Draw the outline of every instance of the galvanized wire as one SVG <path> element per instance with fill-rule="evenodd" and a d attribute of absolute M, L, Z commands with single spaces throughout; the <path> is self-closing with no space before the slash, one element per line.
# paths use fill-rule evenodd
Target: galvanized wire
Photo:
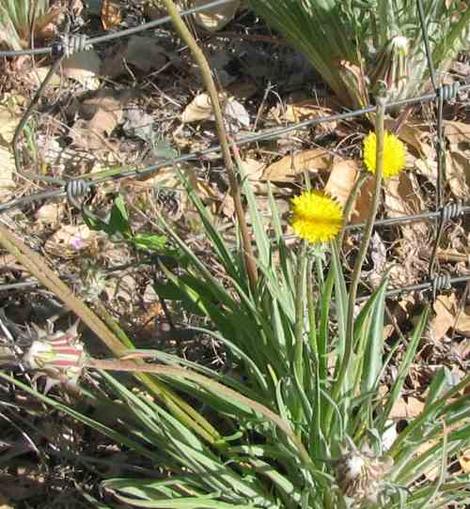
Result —
<path fill-rule="evenodd" d="M 238 147 L 252 143 L 276 139 L 296 130 L 310 128 L 324 123 L 355 118 L 375 111 L 376 107 L 371 105 L 361 109 L 310 119 L 282 127 L 269 129 L 235 138 L 234 142 Z M 123 178 L 148 175 L 163 167 L 202 159 L 206 156 L 220 151 L 220 145 L 218 144 L 195 153 L 182 155 L 173 159 L 163 159 L 142 169 L 121 170 L 115 174 L 96 178 L 90 177 L 86 182 L 98 184 L 112 180 L 119 180 Z M 57 189 L 42 191 L 35 194 L 0 204 L 0 214 L 9 210 L 43 200 L 63 197 L 66 189 Z M 436 99 L 436 94 L 431 93 L 407 99 L 398 100 L 387 104 L 387 109 L 424 102 L 428 102 Z M 470 84 L 460 86 L 460 91 L 470 90 Z"/>
<path fill-rule="evenodd" d="M 87 40 L 87 44 L 92 47 L 96 45 L 129 36 L 148 30 L 153 29 L 164 24 L 171 22 L 171 16 L 165 16 L 156 20 L 134 27 L 94 37 Z M 29 55 L 47 55 L 53 53 L 55 48 L 53 44 L 52 46 L 39 48 L 32 48 L 21 50 L 6 50 L 0 51 L 0 57 L 15 57 Z M 234 0 L 216 0 L 206 4 L 190 8 L 181 12 L 181 17 L 186 17 L 196 13 L 201 12 L 230 2 Z"/>
<path fill-rule="evenodd" d="M 470 211 L 470 205 L 449 204 L 443 205 L 443 189 L 445 162 L 443 123 L 443 109 L 444 101 L 454 99 L 460 91 L 470 90 L 470 84 L 464 85 L 457 83 L 450 86 L 438 86 L 435 74 L 425 20 L 422 0 L 417 0 L 417 4 L 426 56 L 434 92 L 415 97 L 392 102 L 387 104 L 388 109 L 425 102 L 436 101 L 437 134 L 436 153 L 438 169 L 436 187 L 436 210 L 412 215 L 377 220 L 373 226 L 384 226 L 417 221 L 439 219 L 439 225 L 433 248 L 426 282 L 387 291 L 387 296 L 393 296 L 405 292 L 432 289 L 434 297 L 437 291 L 451 285 L 469 281 L 470 275 L 451 278 L 445 274 L 435 274 L 435 263 L 437 252 L 444 226 L 447 221 Z M 59 183 L 62 188 L 48 190 L 0 204 L 0 213 L 38 201 L 51 199 L 65 196 L 77 206 L 80 197 L 88 190 L 90 185 L 102 183 L 107 181 L 150 174 L 165 166 L 197 160 L 221 150 L 219 144 L 193 154 L 186 154 L 170 160 L 162 160 L 143 169 L 137 168 L 119 171 L 111 175 L 86 179 L 72 179 L 68 181 L 35 175 L 27 175 L 27 177 Z M 51 54 L 56 57 L 54 68 L 58 66 L 63 56 L 68 56 L 75 51 L 81 51 L 95 45 L 131 35 L 160 26 L 171 21 L 171 17 L 167 16 L 157 20 L 124 30 L 88 39 L 80 34 L 63 38 L 48 48 L 35 48 L 17 51 L 0 51 L 0 57 L 13 57 L 23 55 L 42 55 Z M 323 123 L 351 119 L 374 112 L 377 106 L 371 105 L 360 109 L 311 119 L 285 126 L 254 133 L 236 139 L 235 143 L 239 146 L 278 138 L 293 131 L 310 128 Z M 19 157 L 17 147 L 18 138 L 41 94 L 52 75 L 51 71 L 43 81 L 39 89 L 25 113 L 15 133 L 14 151 L 18 172 L 22 174 L 19 168 Z M 232 0 L 218 0 L 207 4 L 182 11 L 181 15 L 186 16 L 230 2 Z M 0 290 L 26 287 L 30 282 L 21 282 L 0 286 Z M 363 228 L 364 224 L 350 224 L 344 228 L 349 231 Z M 361 297 L 357 300 L 362 300 L 368 297 Z"/>
<path fill-rule="evenodd" d="M 435 150 L 436 154 L 437 168 L 436 195 L 436 210 L 441 209 L 443 202 L 446 166 L 444 134 L 443 117 L 443 112 L 444 102 L 454 98 L 457 94 L 459 89 L 458 85 L 449 87 L 438 82 L 434 65 L 428 31 L 426 24 L 423 0 L 416 0 L 419 20 L 423 39 L 423 43 L 426 56 L 426 60 L 432 85 L 436 96 L 435 100 L 436 130 Z M 428 277 L 433 278 L 436 269 L 437 251 L 440 244 L 445 224 L 447 220 L 445 216 L 441 215 L 430 258 L 428 269 Z"/>
<path fill-rule="evenodd" d="M 433 279 L 427 279 L 426 281 L 419 283 L 405 286 L 398 288 L 393 288 L 386 290 L 385 295 L 388 299 L 409 293 L 420 291 L 432 291 L 434 296 L 438 290 L 439 291 L 452 288 L 457 285 L 470 282 L 470 274 L 461 276 L 451 277 L 447 274 L 437 276 Z M 29 290 L 33 291 L 41 284 L 36 281 L 22 281 L 17 283 L 0 284 L 0 293 L 4 292 L 20 290 Z M 359 303 L 369 300 L 371 295 L 362 295 L 355 300 Z M 69 281 L 74 281 L 79 278 L 64 278 Z"/>

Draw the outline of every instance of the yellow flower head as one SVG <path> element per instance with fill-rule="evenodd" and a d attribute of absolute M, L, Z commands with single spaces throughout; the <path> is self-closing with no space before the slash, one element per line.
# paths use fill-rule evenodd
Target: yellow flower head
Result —
<path fill-rule="evenodd" d="M 386 179 L 398 175 L 403 169 L 405 165 L 405 158 L 406 152 L 404 144 L 392 133 L 386 132 L 384 139 L 384 155 L 383 178 Z M 364 163 L 368 171 L 375 174 L 376 166 L 376 134 L 371 131 L 364 140 Z"/>
<path fill-rule="evenodd" d="M 306 240 L 311 243 L 320 243 L 328 241 L 335 237 L 341 229 L 343 218 L 343 211 L 341 205 L 321 191 L 307 191 L 292 199 L 293 213 L 291 224 L 295 233 L 301 238 Z"/>

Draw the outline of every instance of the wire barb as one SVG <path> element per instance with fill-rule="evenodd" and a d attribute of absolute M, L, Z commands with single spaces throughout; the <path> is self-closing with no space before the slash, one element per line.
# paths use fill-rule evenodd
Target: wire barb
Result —
<path fill-rule="evenodd" d="M 444 101 L 450 101 L 456 99 L 460 91 L 461 83 L 457 81 L 449 85 L 445 84 L 440 86 L 437 90 L 438 97 Z"/>
<path fill-rule="evenodd" d="M 440 216 L 442 222 L 446 222 L 456 218 L 460 216 L 463 212 L 463 207 L 462 203 L 458 202 L 452 202 L 454 203 L 449 203 L 441 207 Z"/>
<path fill-rule="evenodd" d="M 82 210 L 84 200 L 91 191 L 91 184 L 83 179 L 74 179 L 68 181 L 65 185 L 65 191 L 67 200 L 70 204 L 78 209 Z"/>
<path fill-rule="evenodd" d="M 70 57 L 75 54 L 91 49 L 92 47 L 90 40 L 87 35 L 83 34 L 71 34 L 67 32 L 60 35 L 59 39 L 52 45 L 52 55 L 57 58 L 58 57 L 63 56 L 66 58 Z"/>
<path fill-rule="evenodd" d="M 449 274 L 444 273 L 442 274 L 438 274 L 434 276 L 431 280 L 431 285 L 433 300 L 435 300 L 438 291 L 451 288 L 451 279 Z"/>

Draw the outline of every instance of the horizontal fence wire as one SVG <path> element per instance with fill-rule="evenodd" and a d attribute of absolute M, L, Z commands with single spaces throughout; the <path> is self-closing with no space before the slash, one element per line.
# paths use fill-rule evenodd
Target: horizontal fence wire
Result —
<path fill-rule="evenodd" d="M 156 28 L 172 21 L 170 16 L 163 17 L 131 28 L 121 30 L 87 39 L 87 45 L 91 47 L 100 44 L 125 37 Z M 0 57 L 14 57 L 30 55 L 33 56 L 48 55 L 54 52 L 55 45 L 46 47 L 25 49 L 19 50 L 4 50 L 0 51 Z M 196 6 L 180 12 L 180 14 L 183 18 L 199 12 L 206 11 L 214 7 L 220 6 L 231 2 L 234 0 L 213 0 L 215 1 L 202 5 Z"/>
<path fill-rule="evenodd" d="M 300 122 L 281 127 L 269 129 L 250 134 L 234 139 L 234 143 L 238 146 L 242 146 L 252 143 L 277 139 L 290 132 L 314 127 L 323 123 L 351 119 L 376 111 L 376 105 L 371 105 L 364 108 L 310 119 Z M 220 143 L 203 150 L 174 158 L 161 160 L 142 169 L 136 168 L 119 170 L 114 174 L 101 177 L 82 178 L 89 184 L 98 184 L 113 180 L 119 180 L 125 178 L 146 176 L 164 167 L 192 161 L 203 160 L 205 156 L 220 152 L 221 148 Z M 65 188 L 43 191 L 21 198 L 16 199 L 0 204 L 0 213 L 38 201 L 62 197 L 66 194 Z M 402 106 L 434 101 L 438 97 L 436 93 L 430 93 L 415 97 L 391 102 L 386 105 L 387 110 L 393 109 Z M 459 91 L 470 91 L 470 84 L 460 86 Z"/>
<path fill-rule="evenodd" d="M 385 296 L 388 298 L 398 297 L 405 294 L 419 291 L 419 292 L 448 290 L 458 285 L 470 282 L 470 274 L 466 275 L 451 277 L 445 274 L 445 278 L 441 275 L 432 279 L 428 279 L 419 283 L 396 288 L 391 288 L 385 291 Z M 42 284 L 37 281 L 20 281 L 15 283 L 0 284 L 0 292 L 9 292 L 19 290 L 26 290 L 33 291 Z M 69 283 L 73 283 L 79 280 L 78 276 L 72 277 L 64 277 L 63 280 Z M 366 301 L 372 296 L 368 295 L 359 296 L 356 300 L 358 303 Z M 106 272 L 110 274 L 117 271 L 119 269 L 111 269 Z"/>
<path fill-rule="evenodd" d="M 426 54 L 434 92 L 392 102 L 386 105 L 386 110 L 438 101 L 438 142 L 436 146 L 438 161 L 438 197 L 436 210 L 416 214 L 376 220 L 373 226 L 385 226 L 427 220 L 440 220 L 432 259 L 436 254 L 436 248 L 442 232 L 442 228 L 446 221 L 470 212 L 470 204 L 441 204 L 442 183 L 441 158 L 443 148 L 442 139 L 442 101 L 456 98 L 458 93 L 470 90 L 470 84 L 438 85 L 430 57 L 427 30 L 421 19 Z M 77 189 L 87 190 L 90 185 L 97 185 L 109 181 L 132 177 L 139 177 L 148 175 L 170 165 L 177 165 L 185 162 L 203 160 L 206 156 L 220 152 L 221 148 L 218 144 L 204 150 L 170 159 L 160 160 L 144 168 L 122 169 L 110 174 L 77 179 L 72 178 L 65 182 L 59 182 L 64 185 L 60 188 L 45 190 L 0 204 L 0 214 L 9 210 L 40 201 L 45 201 L 66 196 L 71 201 L 74 196 L 70 190 Z M 310 119 L 280 127 L 259 131 L 233 139 L 237 146 L 277 139 L 296 130 L 311 128 L 324 123 L 351 119 L 372 113 L 376 110 L 376 105 L 370 105 L 363 108 Z M 438 291 L 458 284 L 470 281 L 470 275 L 453 277 L 447 275 L 437 274 L 430 270 L 428 279 L 421 283 L 388 290 L 385 295 L 392 297 L 407 292 L 433 290 L 433 296 Z M 135 27 L 90 38 L 83 35 L 78 46 L 78 51 L 158 27 L 171 21 L 170 15 Z M 33 48 L 21 50 L 0 51 L 0 57 L 15 57 L 23 55 L 46 55 L 51 54 L 57 58 L 67 54 L 67 48 L 58 51 L 59 42 L 55 42 L 52 46 L 41 48 Z M 218 0 L 182 11 L 180 15 L 184 17 L 228 3 L 233 0 Z M 0 285 L 0 291 L 31 288 L 39 284 L 32 281 L 25 281 Z M 364 223 L 345 225 L 346 230 L 359 230 L 364 227 Z M 422 18 L 422 0 L 417 0 L 418 12 Z M 368 296 L 360 296 L 357 301 L 366 300 Z M 435 262 L 431 259 L 431 269 Z M 68 38 L 63 36 L 61 42 Z"/>

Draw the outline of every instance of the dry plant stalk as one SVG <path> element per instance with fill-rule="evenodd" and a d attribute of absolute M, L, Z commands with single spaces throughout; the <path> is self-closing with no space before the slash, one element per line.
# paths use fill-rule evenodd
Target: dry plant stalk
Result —
<path fill-rule="evenodd" d="M 47 264 L 42 257 L 31 249 L 5 226 L 0 223 L 0 244 L 9 252 L 35 277 L 47 288 L 53 292 L 70 310 L 88 326 L 116 357 L 120 357 L 129 351 L 129 345 L 124 345 L 120 340 L 96 314 L 84 303 L 74 295 L 72 291 Z M 220 438 L 218 432 L 212 427 L 208 421 L 170 389 L 146 374 L 138 372 L 139 362 L 134 362 L 135 375 L 154 395 L 158 397 L 180 418 L 197 433 L 211 443 L 216 443 Z"/>
<path fill-rule="evenodd" d="M 236 170 L 232 158 L 230 150 L 229 141 L 220 104 L 218 93 L 207 59 L 183 20 L 173 0 L 162 0 L 168 12 L 177 31 L 189 48 L 198 66 L 212 104 L 217 132 L 228 177 L 230 186 L 230 190 L 234 203 L 235 210 L 240 230 L 243 246 L 245 263 L 251 288 L 254 290 L 257 280 L 257 270 L 251 241 L 251 237 L 243 207 L 239 182 Z"/>
<path fill-rule="evenodd" d="M 90 308 L 74 295 L 72 291 L 57 275 L 46 263 L 41 256 L 36 253 L 6 227 L 0 223 L 0 244 L 14 256 L 18 261 L 22 265 L 46 287 L 50 290 L 70 309 L 98 336 L 114 355 L 121 356 L 127 349 L 116 337 L 105 324 Z"/>
<path fill-rule="evenodd" d="M 108 359 L 102 359 L 88 358 L 85 363 L 85 367 L 110 371 L 152 373 L 163 376 L 182 378 L 192 381 L 205 388 L 212 391 L 217 394 L 221 394 L 230 400 L 239 402 L 263 416 L 286 435 L 296 447 L 305 464 L 310 465 L 311 459 L 301 440 L 292 430 L 288 422 L 264 405 L 243 395 L 236 391 L 212 379 L 188 369 L 178 367 L 147 364 L 143 364 L 138 365 L 132 360 L 127 360 L 125 356 L 122 360 Z M 132 359 L 132 351 L 128 357 Z"/>

